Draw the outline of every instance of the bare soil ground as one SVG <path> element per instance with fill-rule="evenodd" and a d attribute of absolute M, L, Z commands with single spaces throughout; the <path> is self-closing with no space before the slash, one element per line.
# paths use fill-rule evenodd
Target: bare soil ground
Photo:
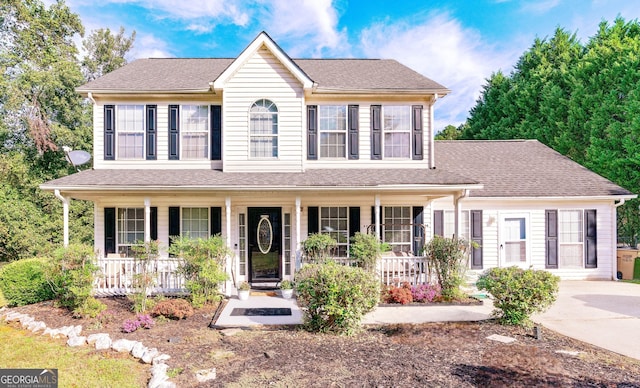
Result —
<path fill-rule="evenodd" d="M 108 332 L 112 339 L 124 338 L 141 341 L 145 346 L 155 347 L 172 357 L 167 363 L 174 382 L 180 387 L 198 386 L 194 371 L 216 367 L 217 379 L 202 386 L 350 387 L 355 386 L 396 387 L 436 386 L 441 387 L 511 387 L 515 386 L 556 387 L 640 387 L 640 362 L 563 336 L 543 328 L 541 341 L 534 339 L 532 330 L 501 326 L 491 321 L 464 323 L 438 323 L 366 327 L 361 334 L 349 337 L 308 333 L 296 327 L 266 327 L 242 331 L 232 336 L 224 336 L 220 331 L 208 328 L 217 306 L 210 306 L 197 310 L 195 316 L 179 321 L 160 321 L 151 329 L 140 329 L 132 333 L 121 333 L 122 321 L 136 316 L 131 311 L 131 303 L 125 298 L 105 298 L 112 320 L 100 323 L 95 319 L 75 319 L 65 310 L 54 307 L 50 302 L 15 308 L 45 322 L 51 328 L 82 324 L 84 334 Z M 515 343 L 506 344 L 486 339 L 493 333 L 517 338 Z M 576 352 L 569 354 L 557 351 Z"/>

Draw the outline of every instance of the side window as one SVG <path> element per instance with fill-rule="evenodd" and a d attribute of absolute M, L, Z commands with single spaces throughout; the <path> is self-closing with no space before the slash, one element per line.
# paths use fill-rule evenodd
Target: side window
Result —
<path fill-rule="evenodd" d="M 132 257 L 132 249 L 136 244 L 137 242 L 144 241 L 144 228 L 145 224 L 144 215 L 144 208 L 117 208 L 117 252 L 126 255 L 126 257 Z"/>
<path fill-rule="evenodd" d="M 262 99 L 253 103 L 249 112 L 250 129 L 249 133 L 250 141 L 250 145 L 249 150 L 251 158 L 278 158 L 278 110 L 275 104 L 271 100 Z"/>
<path fill-rule="evenodd" d="M 346 158 L 347 113 L 346 106 L 342 105 L 330 106 L 322 105 L 318 107 L 319 109 L 319 115 L 320 153 L 319 151 L 320 158 Z"/>
<path fill-rule="evenodd" d="M 383 241 L 389 244 L 393 252 L 398 253 L 404 252 L 405 253 L 412 252 L 413 249 L 412 244 L 412 222 L 411 207 L 405 206 L 394 206 L 392 207 L 386 206 L 383 208 L 382 233 Z"/>
<path fill-rule="evenodd" d="M 116 107 L 117 159 L 140 160 L 145 158 L 144 147 L 144 137 L 145 133 L 144 118 L 144 105 L 118 105 Z"/>
<path fill-rule="evenodd" d="M 339 257 L 347 257 L 349 249 L 349 228 L 348 207 L 320 207 L 320 232 L 328 234 L 336 240 L 338 244 L 334 256 Z"/>
<path fill-rule="evenodd" d="M 182 208 L 182 217 L 181 221 L 182 223 L 181 234 L 183 236 L 195 239 L 203 238 L 204 239 L 208 238 L 210 234 L 209 229 L 209 208 Z"/>
<path fill-rule="evenodd" d="M 383 158 L 396 158 L 409 159 L 411 155 L 411 113 L 410 106 L 383 106 L 383 141 L 384 147 Z"/>

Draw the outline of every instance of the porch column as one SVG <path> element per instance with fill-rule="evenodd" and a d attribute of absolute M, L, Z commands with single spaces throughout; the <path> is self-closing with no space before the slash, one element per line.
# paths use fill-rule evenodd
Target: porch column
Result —
<path fill-rule="evenodd" d="M 70 199 L 61 195 L 60 191 L 56 189 L 54 193 L 57 198 L 60 199 L 63 205 L 63 246 L 66 247 L 69 245 L 69 203 Z"/>
<path fill-rule="evenodd" d="M 295 201 L 295 211 L 296 223 L 295 227 L 296 235 L 296 248 L 295 253 L 296 255 L 295 270 L 299 269 L 301 265 L 301 259 L 300 255 L 301 247 L 301 200 L 300 196 L 296 196 Z"/>
<path fill-rule="evenodd" d="M 151 241 L 150 234 L 151 224 L 150 220 L 151 216 L 150 199 L 148 197 L 144 199 L 145 220 L 144 233 L 144 239 L 145 243 L 147 243 Z"/>
<path fill-rule="evenodd" d="M 375 228 L 376 236 L 379 240 L 381 239 L 381 235 L 380 208 L 380 197 L 378 193 L 377 195 L 376 193 L 374 202 L 375 224 Z"/>
<path fill-rule="evenodd" d="M 225 199 L 225 214 L 226 228 L 225 226 L 226 234 L 226 243 L 227 247 L 231 248 L 231 197 L 227 196 Z M 232 281 L 233 278 L 232 273 L 236 272 L 236 268 L 231 268 L 236 264 L 231 255 L 228 255 L 226 259 L 226 268 L 228 268 L 229 275 L 228 279 L 225 283 L 225 292 L 226 296 L 231 296 L 231 289 L 235 286 Z"/>

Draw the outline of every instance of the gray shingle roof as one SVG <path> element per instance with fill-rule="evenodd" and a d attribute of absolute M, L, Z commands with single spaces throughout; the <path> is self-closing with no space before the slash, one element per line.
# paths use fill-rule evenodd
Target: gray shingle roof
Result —
<path fill-rule="evenodd" d="M 303 172 L 277 173 L 249 172 L 222 172 L 218 170 L 115 170 L 102 169 L 98 170 L 88 170 L 47 182 L 41 188 L 48 189 L 71 187 L 79 189 L 95 186 L 120 188 L 125 185 L 138 188 L 151 187 L 174 188 L 189 188 L 232 189 L 237 187 L 266 188 L 298 188 L 302 187 L 321 188 L 325 187 L 338 189 L 355 187 L 370 188 L 394 185 L 475 185 L 478 181 L 441 170 L 417 169 L 320 169 Z"/>
<path fill-rule="evenodd" d="M 629 195 L 632 193 L 573 161 L 541 143 L 535 140 L 511 140 L 507 141 L 435 141 L 436 168 L 472 177 L 482 183 L 484 187 L 482 190 L 471 190 L 470 197 L 551 197 Z"/>
<path fill-rule="evenodd" d="M 78 88 L 78 92 L 107 91 L 123 91 L 138 92 L 198 90 L 209 90 L 209 83 L 217 79 L 220 75 L 235 59 L 226 58 L 166 58 L 162 59 L 139 59 Z M 444 86 L 418 73 L 394 60 L 380 59 L 294 59 L 293 61 L 322 89 L 398 91 L 402 90 L 449 92 Z"/>

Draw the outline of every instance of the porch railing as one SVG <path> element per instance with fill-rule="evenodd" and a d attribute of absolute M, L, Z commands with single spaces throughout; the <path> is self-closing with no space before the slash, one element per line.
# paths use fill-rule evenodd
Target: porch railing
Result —
<path fill-rule="evenodd" d="M 98 258 L 98 264 L 101 270 L 94 283 L 94 289 L 97 296 L 115 296 L 131 294 L 135 292 L 134 283 L 134 276 L 142 272 L 141 263 L 137 262 L 132 258 L 114 257 Z M 416 256 L 400 256 L 396 257 L 384 257 L 377 263 L 376 272 L 382 283 L 386 285 L 399 285 L 405 282 L 415 285 L 425 284 L 433 280 L 428 272 L 427 258 Z M 181 262 L 179 258 L 163 257 L 150 263 L 149 274 L 155 268 L 156 275 L 149 293 L 156 294 L 186 294 L 184 278 L 176 271 Z M 334 260 L 340 264 L 352 266 L 357 266 L 356 261 L 348 258 L 335 258 Z"/>
<path fill-rule="evenodd" d="M 141 262 L 136 262 L 133 258 L 119 257 L 107 257 L 98 259 L 98 265 L 101 271 L 94 283 L 94 289 L 97 296 L 111 296 L 131 294 L 135 292 L 134 283 L 134 275 L 142 273 L 142 267 Z M 154 260 L 149 264 L 148 273 L 155 273 L 155 277 L 152 285 L 150 289 L 150 293 L 155 294 L 182 294 L 187 293 L 184 284 L 184 278 L 178 273 L 177 269 L 181 262 L 179 258 L 164 257 Z"/>

